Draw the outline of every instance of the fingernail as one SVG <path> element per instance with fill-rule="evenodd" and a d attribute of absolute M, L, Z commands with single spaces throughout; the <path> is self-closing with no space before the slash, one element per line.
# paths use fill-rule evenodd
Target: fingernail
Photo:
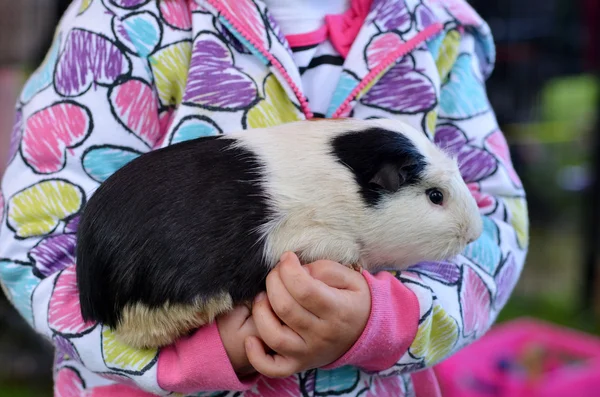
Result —
<path fill-rule="evenodd" d="M 261 301 L 265 298 L 265 292 L 262 292 L 258 294 L 255 299 L 255 303 L 257 303 Z"/>
<path fill-rule="evenodd" d="M 284 262 L 285 260 L 289 259 L 290 255 L 291 255 L 290 252 L 284 252 L 282 256 L 280 258 L 280 262 Z"/>

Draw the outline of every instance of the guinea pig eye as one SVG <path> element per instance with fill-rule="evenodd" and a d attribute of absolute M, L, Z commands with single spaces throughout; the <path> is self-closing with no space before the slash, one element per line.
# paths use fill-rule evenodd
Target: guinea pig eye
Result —
<path fill-rule="evenodd" d="M 430 188 L 427 192 L 429 199 L 433 204 L 437 205 L 441 205 L 443 202 L 444 198 L 443 193 L 439 190 L 435 188 L 431 189 Z"/>

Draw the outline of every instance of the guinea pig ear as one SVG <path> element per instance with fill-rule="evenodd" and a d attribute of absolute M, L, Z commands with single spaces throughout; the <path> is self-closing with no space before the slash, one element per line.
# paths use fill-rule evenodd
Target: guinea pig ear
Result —
<path fill-rule="evenodd" d="M 391 164 L 384 164 L 374 175 L 369 182 L 369 184 L 375 185 L 379 188 L 389 192 L 397 192 L 400 188 L 406 181 L 406 174 L 399 169 L 397 165 Z"/>

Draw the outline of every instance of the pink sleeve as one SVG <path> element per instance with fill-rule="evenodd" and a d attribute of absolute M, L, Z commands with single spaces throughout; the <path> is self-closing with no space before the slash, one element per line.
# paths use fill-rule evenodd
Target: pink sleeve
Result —
<path fill-rule="evenodd" d="M 224 390 L 237 391 L 244 391 L 249 389 L 258 381 L 259 375 L 240 380 L 233 369 L 222 342 L 216 323 L 199 328 L 195 333 L 188 337 L 181 338 L 174 344 L 162 349 L 159 356 L 158 365 L 158 382 L 160 387 L 167 390 L 183 393 L 192 393 L 200 391 L 220 391 Z"/>
<path fill-rule="evenodd" d="M 418 301 L 414 293 L 387 271 L 373 275 L 363 270 L 363 275 L 367 281 L 371 292 L 372 303 L 370 316 L 363 333 L 351 349 L 339 359 L 323 368 L 327 369 L 350 365 L 370 371 L 380 371 L 392 367 L 406 352 L 413 341 L 417 331 L 420 310 Z"/>

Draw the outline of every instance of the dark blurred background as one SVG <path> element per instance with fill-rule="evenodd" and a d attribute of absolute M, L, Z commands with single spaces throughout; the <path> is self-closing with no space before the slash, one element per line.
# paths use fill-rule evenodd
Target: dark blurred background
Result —
<path fill-rule="evenodd" d="M 600 165 L 600 0 L 469 0 L 473 6 L 490 25 L 497 44 L 497 65 L 488 83 L 488 94 L 509 142 L 515 165 L 527 189 L 531 227 L 531 241 L 529 257 L 516 291 L 499 318 L 499 323 L 522 316 L 534 317 L 600 336 Z M 50 45 L 54 27 L 70 1 L 32 0 L 0 0 L 0 175 L 5 163 L 15 101 L 25 79 L 41 61 Z M 0 396 L 42 396 L 51 394 L 51 348 L 37 338 L 0 293 Z"/>

